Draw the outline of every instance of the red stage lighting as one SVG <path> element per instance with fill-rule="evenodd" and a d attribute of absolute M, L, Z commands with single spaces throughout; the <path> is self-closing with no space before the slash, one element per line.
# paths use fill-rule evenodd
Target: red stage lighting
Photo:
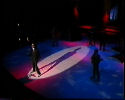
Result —
<path fill-rule="evenodd" d="M 105 13 L 104 18 L 103 16 L 103 21 L 105 24 L 109 22 L 109 14 Z"/>
<path fill-rule="evenodd" d="M 87 29 L 92 29 L 93 27 L 94 26 L 85 25 L 84 26 L 80 26 L 80 28 Z"/>

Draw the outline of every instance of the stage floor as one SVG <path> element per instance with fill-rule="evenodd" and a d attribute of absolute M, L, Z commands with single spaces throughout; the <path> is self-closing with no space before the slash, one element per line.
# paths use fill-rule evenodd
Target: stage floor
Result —
<path fill-rule="evenodd" d="M 18 80 L 25 86 L 43 96 L 47 98 L 74 98 L 93 99 L 91 98 L 98 99 L 122 99 L 124 93 L 123 88 L 124 68 L 124 64 L 122 63 L 117 59 L 113 57 L 111 57 L 115 55 L 120 53 L 116 51 L 111 48 L 116 46 L 113 44 L 108 44 L 106 47 L 106 51 L 98 51 L 101 56 L 103 60 L 100 64 L 101 81 L 98 83 L 96 83 L 90 80 L 90 78 L 92 74 L 92 70 L 91 57 L 95 48 L 99 48 L 98 44 L 95 45 L 97 46 L 89 46 L 89 45 L 88 41 L 79 41 L 75 42 L 63 41 L 59 41 L 59 46 L 55 47 L 52 46 L 50 40 L 46 41 L 45 41 L 38 44 L 38 48 L 40 52 L 41 58 L 39 62 L 38 63 L 40 70 L 43 74 L 41 77 L 37 77 L 37 74 L 35 73 L 29 78 L 30 71 L 32 70 L 32 63 L 30 57 L 28 56 L 28 52 L 30 48 L 29 46 L 22 48 L 11 53 L 4 58 L 4 63 L 6 67 L 7 70 Z M 46 70 L 50 68 L 52 66 L 54 67 L 50 70 L 46 72 Z M 48 65 L 49 66 L 43 69 L 41 68 L 46 65 Z M 74 50 L 76 50 L 75 54 Z"/>

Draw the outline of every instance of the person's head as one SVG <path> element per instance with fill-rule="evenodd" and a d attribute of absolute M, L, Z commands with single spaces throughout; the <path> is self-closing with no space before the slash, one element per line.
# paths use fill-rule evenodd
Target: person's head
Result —
<path fill-rule="evenodd" d="M 35 44 L 33 42 L 31 45 L 32 48 L 36 48 Z"/>

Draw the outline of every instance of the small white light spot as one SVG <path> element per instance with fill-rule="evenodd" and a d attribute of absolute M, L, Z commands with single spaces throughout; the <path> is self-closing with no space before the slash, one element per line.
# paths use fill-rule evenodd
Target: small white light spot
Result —
<path fill-rule="evenodd" d="M 27 36 L 27 41 L 29 41 L 29 38 Z"/>
<path fill-rule="evenodd" d="M 22 38 L 19 38 L 19 42 L 21 39 Z"/>

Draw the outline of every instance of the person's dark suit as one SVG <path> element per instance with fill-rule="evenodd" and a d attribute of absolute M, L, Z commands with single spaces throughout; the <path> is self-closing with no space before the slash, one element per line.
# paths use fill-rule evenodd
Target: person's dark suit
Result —
<path fill-rule="evenodd" d="M 99 54 L 98 55 L 98 50 L 95 50 L 94 53 L 91 58 L 91 61 L 93 65 L 93 76 L 91 78 L 96 80 L 97 81 L 101 80 L 100 79 L 99 65 L 100 61 L 102 60 Z"/>
<path fill-rule="evenodd" d="M 37 63 L 40 57 L 40 54 L 38 50 L 36 49 L 38 48 L 34 48 L 34 51 L 32 48 L 31 56 L 33 67 L 33 72 L 37 71 L 38 74 L 41 74 L 38 68 Z"/>

